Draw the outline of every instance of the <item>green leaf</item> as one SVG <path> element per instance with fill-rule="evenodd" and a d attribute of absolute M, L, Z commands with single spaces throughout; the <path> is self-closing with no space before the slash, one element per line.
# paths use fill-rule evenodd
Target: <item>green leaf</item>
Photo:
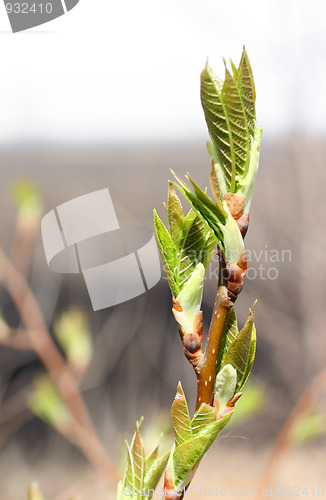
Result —
<path fill-rule="evenodd" d="M 212 211 L 216 211 L 216 213 L 220 219 L 223 224 L 227 215 L 220 201 L 216 201 L 215 203 L 209 198 L 205 192 L 201 190 L 201 189 L 188 174 L 187 177 L 192 185 L 194 189 L 195 194 L 200 201 L 201 201 L 209 207 Z"/>
<path fill-rule="evenodd" d="M 252 326 L 252 331 L 250 344 L 248 357 L 245 371 L 244 376 L 242 380 L 238 390 L 241 390 L 245 384 L 250 374 L 254 360 L 256 351 L 256 329 L 254 323 Z"/>
<path fill-rule="evenodd" d="M 145 492 L 149 494 L 146 497 L 147 500 L 151 500 L 155 489 L 166 467 L 169 457 L 170 453 L 169 451 L 155 459 L 145 475 L 143 487 Z"/>
<path fill-rule="evenodd" d="M 130 490 L 134 490 L 135 486 L 134 475 L 134 465 L 131 450 L 128 443 L 126 441 L 127 453 L 127 462 L 125 470 L 124 477 L 122 481 L 118 486 L 118 491 L 123 499 L 125 497 L 123 489 L 129 488 Z"/>
<path fill-rule="evenodd" d="M 211 189 L 213 193 L 215 200 L 217 204 L 222 202 L 223 200 L 221 190 L 215 168 L 214 169 L 214 164 L 211 165 L 210 177 L 210 181 Z M 210 144 L 214 147 L 212 143 L 210 141 Z M 210 150 L 211 148 L 207 145 Z"/>
<path fill-rule="evenodd" d="M 195 437 L 185 442 L 176 448 L 173 454 L 173 467 L 174 489 L 181 489 L 188 483 L 191 478 L 193 468 L 197 462 L 202 456 L 206 450 L 209 439 L 207 436 L 202 436 L 198 437 Z"/>
<path fill-rule="evenodd" d="M 126 466 L 123 480 L 118 484 L 118 500 L 123 499 L 127 496 L 130 498 L 137 499 L 141 497 L 137 494 L 131 496 L 129 492 L 134 490 L 141 491 L 143 484 L 145 465 L 145 458 L 144 449 L 140 432 L 142 420 L 140 422 L 136 422 L 136 429 L 130 447 L 126 441 L 127 451 L 127 464 Z M 124 493 L 127 489 L 128 493 Z"/>
<path fill-rule="evenodd" d="M 171 412 L 172 412 L 173 425 L 174 429 L 176 446 L 179 446 L 186 441 L 188 441 L 192 436 L 191 424 L 188 407 L 182 387 L 180 382 L 179 382 L 176 395 L 173 403 Z"/>
<path fill-rule="evenodd" d="M 254 314 L 249 309 L 249 316 L 245 325 L 230 345 L 223 359 L 222 367 L 230 363 L 237 371 L 237 384 L 235 390 L 237 393 L 243 385 L 248 374 L 247 366 L 250 359 L 251 346 L 252 332 L 253 328 Z"/>
<path fill-rule="evenodd" d="M 172 183 L 169 184 L 168 204 L 167 209 L 170 234 L 154 209 L 154 223 L 157 243 L 160 251 L 164 268 L 167 275 L 168 281 L 174 297 L 177 297 L 180 292 L 189 279 L 199 263 L 203 263 L 204 269 L 208 267 L 216 242 L 215 237 L 206 222 L 197 214 L 195 210 L 190 210 L 186 217 L 184 217 L 180 201 L 175 192 Z"/>
<path fill-rule="evenodd" d="M 262 128 L 256 128 L 254 132 L 254 136 L 251 142 L 250 157 L 248 172 L 246 174 L 243 178 L 239 180 L 239 185 L 238 194 L 243 196 L 245 199 L 244 209 L 244 213 L 249 213 L 251 204 L 253 190 L 257 172 L 259 164 L 259 151 L 260 143 L 262 132 Z"/>
<path fill-rule="evenodd" d="M 188 175 L 188 177 L 195 189 L 195 195 L 185 183 L 174 174 L 179 184 L 175 184 L 179 190 L 194 209 L 207 224 L 213 232 L 220 248 L 224 251 L 224 237 L 223 233 L 225 224 L 227 219 L 227 213 L 223 208 L 212 201 L 192 180 Z"/>
<path fill-rule="evenodd" d="M 158 444 L 146 459 L 145 462 L 145 475 L 149 469 L 154 462 L 158 457 L 159 444 Z"/>
<path fill-rule="evenodd" d="M 136 429 L 130 447 L 127 442 L 127 462 L 123 479 L 118 485 L 117 496 L 117 500 L 122 500 L 126 498 L 130 498 L 137 500 L 144 498 L 148 500 L 152 498 L 152 494 L 166 466 L 170 453 L 170 451 L 158 457 L 158 445 L 145 461 L 143 442 L 141 436 L 141 428 L 142 418 L 141 421 L 136 423 Z"/>
<path fill-rule="evenodd" d="M 213 407 L 205 403 L 204 402 L 196 412 L 191 422 L 193 436 L 195 436 L 208 425 L 216 421 L 216 409 Z"/>
<path fill-rule="evenodd" d="M 225 327 L 225 349 L 227 350 L 234 340 L 238 334 L 239 332 L 237 324 L 237 318 L 236 313 L 234 307 L 232 307 L 229 312 L 226 322 Z"/>
<path fill-rule="evenodd" d="M 201 100 L 209 132 L 217 148 L 221 165 L 223 166 L 223 176 L 225 180 L 227 192 L 231 190 L 232 174 L 233 169 L 230 139 L 230 126 L 227 120 L 224 103 L 221 97 L 222 83 L 213 72 L 207 62 L 206 66 L 201 74 Z"/>
<path fill-rule="evenodd" d="M 203 457 L 211 445 L 229 421 L 233 412 L 231 411 L 225 416 L 219 420 L 216 420 L 216 410 L 208 405 L 203 404 L 196 413 L 192 422 L 192 427 L 195 434 L 193 438 L 188 440 L 181 445 L 176 447 L 172 456 L 172 461 L 174 484 L 174 489 L 181 489 L 188 484 L 191 479 L 194 472 L 193 468 Z"/>
<path fill-rule="evenodd" d="M 181 290 L 200 261 L 206 269 L 210 261 L 215 244 L 215 239 L 213 235 L 205 222 L 198 216 L 194 210 L 190 210 L 185 219 L 178 248 L 178 263 L 175 270 L 175 278 L 180 290 Z"/>
<path fill-rule="evenodd" d="M 225 67 L 225 78 L 224 83 L 214 74 L 208 63 L 201 75 L 201 100 L 209 132 L 216 149 L 213 153 L 212 157 L 217 166 L 216 174 L 220 182 L 220 188 L 223 195 L 227 192 L 237 193 L 237 185 L 238 179 L 244 177 L 248 169 L 251 144 L 251 139 L 254 134 L 255 112 L 255 92 L 253 78 L 249 60 L 244 48 L 238 70 L 232 62 L 233 76 Z"/>
<path fill-rule="evenodd" d="M 224 102 L 224 107 L 228 125 L 230 144 L 230 150 L 232 161 L 232 173 L 230 191 L 232 192 L 236 192 L 236 175 L 243 177 L 242 176 L 246 165 L 246 161 L 249 160 L 250 138 L 250 134 L 248 124 L 246 118 L 246 113 L 241 95 L 233 77 L 225 66 L 225 79 L 221 97 Z"/>
<path fill-rule="evenodd" d="M 163 264 L 164 269 L 166 273 L 169 285 L 174 296 L 176 297 L 179 292 L 179 288 L 174 279 L 174 271 L 176 263 L 176 250 L 171 238 L 166 228 L 154 209 L 154 223 L 156 239 L 157 243 L 161 256 Z"/>
<path fill-rule="evenodd" d="M 173 183 L 169 180 L 168 201 L 167 207 L 169 230 L 172 241 L 177 244 L 181 236 L 185 217 L 184 217 L 181 203 L 177 195 L 176 195 Z"/>
<path fill-rule="evenodd" d="M 221 160 L 219 152 L 217 147 L 213 141 L 207 141 L 207 150 L 212 160 L 213 164 L 213 168 L 216 177 L 214 191 L 216 193 L 221 192 L 221 198 L 223 199 L 224 196 L 228 191 L 229 184 L 228 186 L 224 173 L 224 169 L 223 164 Z"/>
<path fill-rule="evenodd" d="M 234 410 L 232 410 L 220 419 L 204 427 L 197 435 L 197 437 L 207 437 L 207 443 L 202 455 L 203 455 L 207 452 L 209 448 L 230 420 L 233 414 Z"/>
<path fill-rule="evenodd" d="M 233 74 L 239 90 L 239 92 L 242 97 L 244 107 L 246 116 L 247 125 L 251 136 L 255 135 L 254 134 L 255 120 L 255 105 L 256 95 L 253 75 L 251 67 L 246 50 L 244 48 L 242 54 L 238 71 L 232 63 L 233 69 Z"/>
<path fill-rule="evenodd" d="M 234 307 L 232 307 L 229 312 L 225 323 L 221 340 L 219 351 L 219 355 L 217 365 L 216 374 L 220 371 L 221 367 L 221 363 L 229 347 L 239 333 L 237 324 L 237 320 L 236 313 Z"/>
<path fill-rule="evenodd" d="M 135 489 L 141 490 L 143 485 L 143 480 L 145 465 L 145 456 L 144 449 L 140 432 L 141 423 L 136 422 L 136 431 L 133 438 L 130 451 L 131 451 L 131 457 L 133 464 L 133 472 L 134 478 L 133 480 Z"/>

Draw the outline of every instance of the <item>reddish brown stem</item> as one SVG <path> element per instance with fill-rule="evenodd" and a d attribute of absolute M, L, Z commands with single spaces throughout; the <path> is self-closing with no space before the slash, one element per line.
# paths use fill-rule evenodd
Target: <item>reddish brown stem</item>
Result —
<path fill-rule="evenodd" d="M 214 388 L 216 368 L 221 340 L 225 324 L 229 311 L 232 306 L 232 303 L 229 298 L 227 288 L 222 285 L 218 287 L 210 328 L 204 355 L 196 368 L 198 383 L 197 392 L 196 411 L 203 402 L 213 406 Z"/>

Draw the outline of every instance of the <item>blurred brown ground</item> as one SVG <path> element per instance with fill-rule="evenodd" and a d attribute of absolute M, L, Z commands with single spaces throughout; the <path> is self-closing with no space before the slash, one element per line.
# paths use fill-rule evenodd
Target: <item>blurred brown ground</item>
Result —
<path fill-rule="evenodd" d="M 252 377 L 265 389 L 265 408 L 248 422 L 230 432 L 210 451 L 193 484 L 209 488 L 250 488 L 255 486 L 274 438 L 304 387 L 325 364 L 326 331 L 325 228 L 326 138 L 299 135 L 262 143 L 260 169 L 256 183 L 246 245 L 252 256 L 252 277 L 257 274 L 256 279 L 248 279 L 236 307 L 240 324 L 244 323 L 248 309 L 257 297 L 256 316 L 258 348 Z M 119 457 L 124 437 L 130 438 L 136 419 L 145 414 L 144 430 L 148 426 L 155 429 L 157 419 L 167 420 L 177 383 L 181 379 L 191 408 L 194 404 L 195 378 L 183 354 L 171 313 L 170 294 L 165 278 L 146 294 L 123 304 L 96 312 L 92 312 L 86 288 L 80 275 L 57 275 L 47 268 L 39 232 L 36 242 L 30 281 L 49 326 L 60 312 L 74 305 L 87 312 L 94 336 L 95 356 L 82 385 L 83 393 L 105 446 L 114 457 Z M 121 225 L 142 225 L 152 228 L 152 211 L 155 206 L 163 218 L 170 167 L 180 176 L 189 171 L 201 187 L 208 185 L 209 159 L 203 144 L 170 145 L 88 146 L 83 147 L 55 145 L 7 147 L 0 150 L 1 187 L 0 238 L 2 247 L 9 252 L 15 218 L 9 194 L 11 184 L 19 178 L 28 178 L 39 185 L 44 199 L 44 214 L 56 206 L 77 196 L 108 187 Z M 23 390 L 42 368 L 34 354 L 0 347 L 0 448 L 0 500 L 24 500 L 25 482 L 38 478 L 48 500 L 84 475 L 88 468 L 81 455 L 25 409 L 23 400 L 3 416 L 1 412 L 9 398 Z M 326 495 L 326 457 L 325 438 L 321 437 L 310 445 L 293 449 L 282 466 L 278 479 L 280 485 L 324 486 Z M 215 280 L 207 276 L 203 307 L 206 332 L 214 298 Z M 0 309 L 11 326 L 19 326 L 19 319 L 7 295 L 2 291 Z M 101 488 L 98 493 L 85 494 L 85 500 L 105 499 L 105 493 Z M 259 278 L 259 265 L 266 269 Z M 269 268 L 275 269 L 270 276 L 274 279 L 268 279 Z M 325 399 L 320 406 L 325 415 Z"/>

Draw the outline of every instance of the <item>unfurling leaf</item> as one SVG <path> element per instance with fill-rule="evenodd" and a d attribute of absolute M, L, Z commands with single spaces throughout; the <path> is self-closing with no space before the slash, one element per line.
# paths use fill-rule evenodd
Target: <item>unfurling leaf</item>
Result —
<path fill-rule="evenodd" d="M 238 194 L 243 196 L 245 200 L 244 209 L 244 213 L 249 214 L 251 203 L 254 185 L 258 169 L 259 163 L 259 151 L 260 143 L 262 132 L 262 128 L 256 128 L 253 139 L 251 143 L 250 155 L 249 166 L 246 176 L 242 178 L 239 184 Z"/>
<path fill-rule="evenodd" d="M 174 489 L 181 490 L 190 480 L 193 472 L 192 469 L 204 454 L 210 439 L 206 436 L 201 436 L 192 438 L 175 449 L 173 455 L 173 469 Z"/>
<path fill-rule="evenodd" d="M 145 473 L 147 472 L 158 457 L 159 443 L 158 444 L 146 459 L 145 462 Z"/>
<path fill-rule="evenodd" d="M 253 186 L 258 167 L 259 145 L 262 130 L 256 127 L 255 118 L 255 87 L 251 68 L 246 51 L 243 49 L 241 60 L 238 68 L 231 62 L 233 75 L 226 67 L 224 83 L 215 75 L 208 63 L 201 75 L 201 99 L 206 121 L 212 142 L 208 143 L 208 151 L 213 161 L 217 182 L 214 189 L 214 195 L 220 192 L 223 198 L 226 193 L 238 193 L 245 197 L 245 213 L 249 213 L 250 204 Z"/>
<path fill-rule="evenodd" d="M 208 225 L 210 227 L 214 234 L 219 247 L 224 251 L 224 244 L 223 229 L 227 219 L 228 214 L 219 202 L 219 204 L 214 203 L 197 185 L 191 178 L 189 175 L 188 178 L 194 188 L 195 193 L 192 192 L 185 182 L 184 182 L 174 174 L 178 182 L 177 186 L 180 191 L 193 208 Z"/>
<path fill-rule="evenodd" d="M 141 428 L 142 418 L 141 421 L 136 423 L 136 430 L 130 446 L 126 442 L 128 456 L 124 476 L 118 485 L 117 500 L 123 500 L 127 498 L 134 500 L 144 499 L 145 500 L 150 500 L 159 480 L 162 475 L 167 463 L 170 453 L 170 451 L 158 457 L 158 451 L 157 447 L 146 460 L 143 443 L 141 435 Z"/>
<path fill-rule="evenodd" d="M 233 414 L 233 410 L 230 410 L 227 414 L 218 420 L 209 424 L 202 429 L 197 433 L 197 437 L 207 437 L 208 439 L 205 449 L 202 456 L 206 453 L 215 440 L 230 420 Z"/>
<path fill-rule="evenodd" d="M 205 271 L 203 264 L 199 263 L 175 300 L 180 304 L 182 311 L 178 311 L 173 307 L 173 312 L 176 320 L 180 325 L 183 333 L 191 333 L 196 332 L 196 319 L 201 307 L 203 286 Z"/>
<path fill-rule="evenodd" d="M 180 382 L 178 386 L 176 395 L 173 403 L 171 412 L 172 412 L 173 425 L 174 429 L 176 446 L 180 445 L 191 438 L 192 436 L 191 424 L 188 407 L 182 387 Z"/>
<path fill-rule="evenodd" d="M 125 498 L 125 494 L 126 490 L 131 491 L 135 490 L 139 491 L 142 489 L 145 464 L 145 458 L 144 449 L 140 432 L 141 422 L 136 422 L 136 430 L 130 446 L 126 443 L 128 455 L 127 458 L 127 463 L 123 480 L 118 487 L 118 499 Z M 138 498 L 138 493 L 137 495 L 131 498 Z"/>
<path fill-rule="evenodd" d="M 154 211 L 154 223 L 156 239 L 157 243 L 161 256 L 163 265 L 168 281 L 172 294 L 176 297 L 179 292 L 179 288 L 175 280 L 174 275 L 176 263 L 176 249 L 169 233 L 155 210 Z"/>
<path fill-rule="evenodd" d="M 136 431 L 133 438 L 131 445 L 130 451 L 133 464 L 134 484 L 134 488 L 138 490 L 142 489 L 145 464 L 145 455 L 144 448 L 140 432 L 141 423 L 136 422 Z"/>
<path fill-rule="evenodd" d="M 233 413 L 232 411 L 219 420 L 216 420 L 202 427 L 200 431 L 196 433 L 196 436 L 177 447 L 172 452 L 168 466 L 173 478 L 175 490 L 180 491 L 191 481 L 195 471 L 194 467 L 203 457 L 222 430 L 229 421 Z M 203 412 L 204 414 L 207 408 Z"/>
<path fill-rule="evenodd" d="M 196 184 L 189 175 L 187 176 L 193 187 L 195 192 L 193 193 L 187 185 L 182 180 L 175 176 L 178 182 L 177 186 L 180 191 L 193 208 L 198 214 L 209 226 L 213 232 L 219 247 L 224 253 L 226 262 L 237 264 L 244 250 L 244 242 L 239 228 L 234 218 L 230 213 L 226 202 L 215 202 L 208 197 Z"/>
<path fill-rule="evenodd" d="M 183 228 L 185 219 L 183 212 L 181 203 L 179 199 L 174 190 L 173 183 L 169 180 L 168 201 L 167 210 L 168 216 L 168 220 L 169 230 L 172 240 L 176 245 L 180 239 L 182 235 Z"/>
<path fill-rule="evenodd" d="M 36 377 L 34 383 L 34 388 L 28 397 L 27 404 L 30 410 L 37 416 L 48 424 L 52 426 L 57 430 L 64 433 L 71 427 L 72 422 L 70 413 L 49 376 L 44 374 Z"/>
<path fill-rule="evenodd" d="M 248 357 L 247 359 L 247 363 L 243 379 L 239 388 L 240 391 L 242 388 L 245 384 L 250 374 L 254 360 L 256 351 L 256 328 L 254 323 L 252 326 L 252 332 L 250 344 Z"/>
<path fill-rule="evenodd" d="M 226 262 L 232 264 L 238 264 L 240 258 L 244 251 L 244 242 L 239 228 L 234 218 L 230 215 L 229 215 L 225 224 L 223 232 L 224 236 L 224 241 L 225 251 L 224 253 Z"/>
<path fill-rule="evenodd" d="M 177 253 L 178 253 L 178 259 L 177 266 L 175 270 L 177 281 L 181 290 L 199 263 L 202 263 L 205 269 L 206 269 L 209 263 L 216 243 L 215 239 L 206 222 L 203 221 L 198 215 L 195 210 L 190 210 L 185 218 L 181 238 L 179 242 Z"/>
<path fill-rule="evenodd" d="M 83 373 L 88 366 L 91 360 L 93 352 L 93 348 L 91 334 L 86 315 L 81 311 L 77 309 L 72 309 L 63 313 L 59 319 L 55 321 L 54 326 L 55 335 L 59 343 L 67 357 L 71 368 L 78 373 Z"/>
<path fill-rule="evenodd" d="M 195 471 L 195 465 L 199 463 L 211 445 L 231 418 L 232 410 L 222 418 L 216 420 L 217 414 L 216 409 L 204 403 L 199 407 L 190 423 L 188 408 L 180 383 L 178 389 L 177 396 L 173 404 L 172 411 L 173 420 L 175 431 L 175 442 L 167 466 L 168 471 L 171 476 L 173 483 L 173 489 L 179 491 L 190 482 Z"/>
<path fill-rule="evenodd" d="M 216 409 L 213 407 L 204 403 L 200 407 L 196 412 L 191 422 L 192 432 L 194 436 L 195 436 L 208 425 L 216 421 Z"/>
<path fill-rule="evenodd" d="M 249 317 L 244 327 L 229 346 L 223 359 L 222 363 L 222 367 L 228 364 L 232 365 L 237 370 L 237 382 L 235 392 L 239 392 L 244 385 L 249 375 L 252 365 L 255 353 L 256 338 L 253 320 L 254 322 L 254 311 L 249 310 Z"/>
<path fill-rule="evenodd" d="M 220 371 L 222 361 L 226 353 L 226 352 L 230 345 L 239 333 L 237 324 L 237 320 L 236 313 L 234 307 L 232 307 L 229 312 L 225 323 L 222 336 L 219 351 L 219 355 L 217 365 L 216 374 Z"/>
<path fill-rule="evenodd" d="M 237 382 L 237 373 L 235 368 L 231 364 L 226 364 L 217 375 L 215 383 L 215 395 L 218 401 L 219 407 L 219 413 L 224 411 L 228 403 L 234 395 Z"/>
<path fill-rule="evenodd" d="M 166 467 L 170 454 L 170 452 L 166 452 L 166 453 L 160 456 L 153 462 L 148 470 L 145 475 L 144 479 L 144 483 L 143 487 L 146 494 L 146 500 L 151 500 L 154 491 Z"/>
<path fill-rule="evenodd" d="M 225 67 L 225 78 L 224 82 L 217 78 L 207 63 L 201 75 L 201 98 L 207 124 L 212 139 L 218 151 L 218 155 L 221 161 L 226 183 L 227 192 L 236 192 L 237 177 L 241 177 L 247 170 L 249 163 L 250 141 L 254 134 L 255 122 L 255 91 L 253 78 L 249 61 L 244 48 L 238 70 L 233 64 L 233 76 Z"/>
<path fill-rule="evenodd" d="M 18 217 L 26 222 L 34 222 L 38 221 L 41 215 L 43 203 L 42 197 L 38 186 L 29 180 L 25 179 L 26 180 L 20 180 L 15 182 L 11 189 L 12 197 L 18 212 Z"/>
<path fill-rule="evenodd" d="M 200 262 L 206 269 L 210 261 L 215 244 L 215 239 L 209 227 L 196 212 L 195 210 L 190 210 L 186 216 L 183 215 L 182 208 L 180 201 L 176 194 L 172 183 L 169 183 L 169 188 L 167 210 L 169 232 L 154 209 L 154 223 L 157 243 L 160 251 L 163 264 L 173 296 L 176 298 L 182 290 Z"/>

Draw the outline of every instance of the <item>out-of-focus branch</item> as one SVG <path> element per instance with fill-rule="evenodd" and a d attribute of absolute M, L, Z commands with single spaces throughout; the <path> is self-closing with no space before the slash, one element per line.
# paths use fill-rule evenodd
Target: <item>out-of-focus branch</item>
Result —
<path fill-rule="evenodd" d="M 52 500 L 65 500 L 75 498 L 79 498 L 79 495 L 83 494 L 83 497 L 91 497 L 94 493 L 93 486 L 95 482 L 96 478 L 94 474 L 95 473 L 91 473 L 86 475 L 83 479 L 77 482 L 55 496 Z"/>
<path fill-rule="evenodd" d="M 30 344 L 39 357 L 52 379 L 76 422 L 75 433 L 78 444 L 87 458 L 102 477 L 110 484 L 115 481 L 117 476 L 114 465 L 111 461 L 99 440 L 90 417 L 88 411 L 80 394 L 75 380 L 50 335 L 37 302 L 25 279 L 17 271 L 0 248 L 0 279 L 12 298 L 24 324 Z"/>
<path fill-rule="evenodd" d="M 15 182 L 11 190 L 12 200 L 17 211 L 17 216 L 10 259 L 13 265 L 23 277 L 27 279 L 30 271 L 32 261 L 33 251 L 35 240 L 38 233 L 43 203 L 42 197 L 38 186 L 26 179 Z"/>
<path fill-rule="evenodd" d="M 30 223 L 18 219 L 16 225 L 11 254 L 11 261 L 20 274 L 26 278 L 28 277 L 30 271 L 35 240 L 39 227 L 39 221 L 30 221 Z"/>
<path fill-rule="evenodd" d="M 20 349 L 25 350 L 34 350 L 28 338 L 26 330 L 22 329 L 12 329 L 8 327 L 3 323 L 0 322 L 0 345 L 6 346 L 12 348 Z"/>
<path fill-rule="evenodd" d="M 314 409 L 323 393 L 326 391 L 326 368 L 325 368 L 315 376 L 309 385 L 305 388 L 291 412 L 281 430 L 275 442 L 264 469 L 261 476 L 259 484 L 258 491 L 262 492 L 264 485 L 271 485 L 276 476 L 279 467 L 286 454 L 290 449 L 293 443 L 291 436 L 291 431 L 295 423 L 301 418 L 310 413 Z"/>

